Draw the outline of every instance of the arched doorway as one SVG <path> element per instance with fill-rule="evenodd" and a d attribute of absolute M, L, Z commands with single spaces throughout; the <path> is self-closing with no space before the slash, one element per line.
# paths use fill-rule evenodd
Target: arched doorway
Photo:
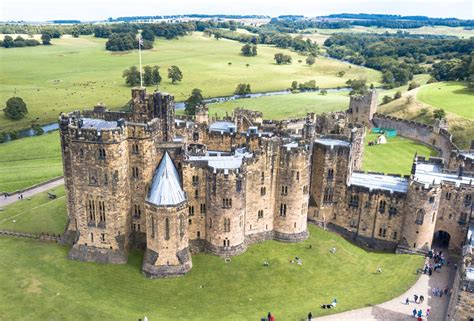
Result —
<path fill-rule="evenodd" d="M 450 235 L 448 232 L 444 231 L 437 231 L 436 233 L 435 231 L 433 238 L 432 247 L 444 248 L 448 248 L 450 240 Z"/>

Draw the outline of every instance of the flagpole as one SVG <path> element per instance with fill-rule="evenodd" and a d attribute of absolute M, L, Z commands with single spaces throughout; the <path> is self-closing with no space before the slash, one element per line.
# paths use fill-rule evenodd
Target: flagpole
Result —
<path fill-rule="evenodd" d="M 142 89 L 143 85 L 142 68 L 141 50 L 141 45 L 142 41 L 141 36 L 139 33 L 138 38 L 139 60 L 140 78 L 140 86 Z"/>

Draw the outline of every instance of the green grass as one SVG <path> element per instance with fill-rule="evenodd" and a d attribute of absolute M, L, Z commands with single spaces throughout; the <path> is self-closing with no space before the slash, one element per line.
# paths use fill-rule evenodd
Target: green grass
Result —
<path fill-rule="evenodd" d="M 148 280 L 141 275 L 142 253 L 134 252 L 130 255 L 128 264 L 120 265 L 85 263 L 66 259 L 68 248 L 62 246 L 6 237 L 0 238 L 0 289 L 2 296 L 0 303 L 1 317 L 7 320 L 136 320 L 145 316 L 152 320 L 258 320 L 270 311 L 280 320 L 301 320 L 310 310 L 315 315 L 334 313 L 375 304 L 391 299 L 407 290 L 418 279 L 414 271 L 423 264 L 422 256 L 369 253 L 338 236 L 310 225 L 310 236 L 307 241 L 295 244 L 282 243 L 271 241 L 251 246 L 246 253 L 232 258 L 231 263 L 225 263 L 223 259 L 212 255 L 202 254 L 193 256 L 194 267 L 188 275 L 179 278 Z M 320 304 L 329 302 L 336 297 L 339 302 L 335 310 L 323 310 L 319 308 Z M 301 257 L 303 265 L 290 264 L 289 260 L 297 256 Z M 379 265 L 383 268 L 383 274 L 374 273 Z M 333 247 L 337 247 L 337 254 L 333 255 L 328 251 Z M 271 264 L 268 268 L 261 265 L 265 259 Z M 314 248 L 308 249 L 309 243 Z"/>
<path fill-rule="evenodd" d="M 63 234 L 67 219 L 65 190 L 63 186 L 48 191 L 55 193 L 57 197 L 56 199 L 49 199 L 46 191 L 34 196 L 29 199 L 25 199 L 16 202 L 5 207 L 3 211 L 0 211 L 0 229 L 39 234 L 45 232 L 59 234 Z"/>
<path fill-rule="evenodd" d="M 356 26 L 351 27 L 353 28 L 331 29 L 308 29 L 308 31 L 316 32 L 323 35 L 329 35 L 337 33 L 372 33 L 379 34 L 388 32 L 393 34 L 399 30 L 413 34 L 422 34 L 443 35 L 454 36 L 467 39 L 474 36 L 474 31 L 465 29 L 462 27 L 434 26 L 429 26 L 417 28 L 409 29 L 384 28 L 372 27 Z"/>
<path fill-rule="evenodd" d="M 380 172 L 388 174 L 396 174 L 409 175 L 415 153 L 426 156 L 436 156 L 437 152 L 429 147 L 410 139 L 398 136 L 391 138 L 387 138 L 387 143 L 382 145 L 368 146 L 367 145 L 369 141 L 375 141 L 378 135 L 379 134 L 366 134 L 362 167 L 364 171 Z"/>
<path fill-rule="evenodd" d="M 224 116 L 227 111 L 230 115 L 236 107 L 240 107 L 252 110 L 261 111 L 265 119 L 272 119 L 279 120 L 294 117 L 303 117 L 309 112 L 314 112 L 318 114 L 328 112 L 343 110 L 348 108 L 349 102 L 349 97 L 347 93 L 342 93 L 330 92 L 325 97 L 316 92 L 304 93 L 262 97 L 247 99 L 242 99 L 209 105 L 209 111 L 210 115 Z"/>
<path fill-rule="evenodd" d="M 60 112 L 88 108 L 100 101 L 112 108 L 120 108 L 130 99 L 130 88 L 125 85 L 122 76 L 123 70 L 133 65 L 138 65 L 138 51 L 112 53 L 105 50 L 105 40 L 88 36 L 77 38 L 66 37 L 53 40 L 53 46 L 42 46 L 26 48 L 0 48 L 0 59 L 2 63 L 2 71 L 0 75 L 0 103 L 15 95 L 22 97 L 28 106 L 29 113 L 25 119 L 13 122 L 0 115 L 0 131 L 29 126 L 30 122 L 35 120 L 41 123 L 55 122 Z M 288 88 L 293 80 L 302 81 L 314 79 L 321 88 L 343 86 L 347 79 L 363 77 L 376 84 L 380 79 L 380 72 L 322 57 L 317 58 L 315 64 L 310 67 L 304 64 L 305 57 L 290 51 L 269 46 L 259 45 L 257 57 L 245 57 L 239 54 L 242 43 L 225 39 L 217 40 L 203 36 L 197 31 L 193 35 L 174 40 L 157 39 L 153 50 L 143 51 L 143 65 L 160 65 L 163 79 L 160 90 L 173 93 L 177 101 L 182 101 L 188 97 L 193 88 L 202 88 L 204 97 L 212 97 L 232 94 L 239 82 L 250 83 L 254 92 L 277 90 Z M 172 65 L 178 65 L 184 74 L 183 82 L 173 86 L 167 77 L 167 68 Z M 289 65 L 277 65 L 272 58 L 276 52 L 283 52 L 293 56 L 293 63 Z M 336 75 L 341 70 L 347 71 L 342 79 Z"/>
<path fill-rule="evenodd" d="M 42 182 L 55 177 L 63 175 L 59 136 L 58 131 L 40 136 L 25 138 L 1 144 L 0 145 L 0 192 L 13 192 Z"/>
<path fill-rule="evenodd" d="M 441 82 L 439 83 L 434 83 L 421 87 L 417 95 L 417 99 L 436 108 L 442 108 L 449 112 L 474 121 L 474 91 L 467 89 L 464 83 L 458 82 Z"/>

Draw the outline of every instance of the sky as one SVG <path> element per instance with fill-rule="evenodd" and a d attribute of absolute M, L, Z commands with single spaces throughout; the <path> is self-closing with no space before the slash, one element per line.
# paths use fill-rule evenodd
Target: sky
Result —
<path fill-rule="evenodd" d="M 102 20 L 112 17 L 146 15 L 164 15 L 197 13 L 218 14 L 257 14 L 274 16 L 291 14 L 309 16 L 317 16 L 335 13 L 375 13 L 409 15 L 423 15 L 433 17 L 454 17 L 464 19 L 474 19 L 474 0 L 468 0 L 232 0 L 134 0 L 130 1 L 122 0 L 0 0 L 0 21 L 19 21 L 44 21 L 58 19 L 75 19 L 83 21 Z"/>

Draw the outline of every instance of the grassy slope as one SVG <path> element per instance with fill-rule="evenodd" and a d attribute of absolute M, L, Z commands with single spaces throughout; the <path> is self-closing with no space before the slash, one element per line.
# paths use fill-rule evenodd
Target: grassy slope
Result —
<path fill-rule="evenodd" d="M 29 113 L 24 120 L 13 122 L 0 115 L 0 130 L 29 126 L 30 121 L 37 119 L 41 123 L 54 122 L 59 112 L 90 107 L 100 101 L 111 107 L 116 108 L 124 105 L 130 97 L 130 88 L 125 86 L 122 77 L 123 70 L 138 63 L 138 51 L 119 53 L 107 52 L 104 47 L 105 40 L 91 37 L 69 38 L 52 40 L 55 45 L 26 48 L 0 48 L 0 59 L 2 63 L 2 71 L 0 75 L 0 102 L 5 101 L 13 95 L 21 96 L 28 105 Z M 229 95 L 234 91 L 237 84 L 241 82 L 251 83 L 253 92 L 283 89 L 289 87 L 292 80 L 303 81 L 315 79 L 320 87 L 335 87 L 344 84 L 348 78 L 366 77 L 370 82 L 377 82 L 380 78 L 380 72 L 356 66 L 325 58 L 317 58 L 315 65 L 309 67 L 297 60 L 305 58 L 293 52 L 273 47 L 260 45 L 257 57 L 245 57 L 240 54 L 241 43 L 223 39 L 218 41 L 196 32 L 192 35 L 175 40 L 156 40 L 154 50 L 144 51 L 142 55 L 144 65 L 160 64 L 163 81 L 160 89 L 174 94 L 177 101 L 185 99 L 194 87 L 201 88 L 205 96 Z M 170 65 L 180 66 L 184 76 L 183 82 L 173 86 L 167 77 L 167 70 Z M 273 57 L 276 52 L 288 53 L 293 57 L 294 63 L 282 66 L 274 63 Z M 346 75 L 342 78 L 337 77 L 336 73 L 341 70 L 346 70 Z"/>
<path fill-rule="evenodd" d="M 22 139 L 6 143 L 0 145 L 0 192 L 4 191 L 11 192 L 22 189 L 58 176 L 61 176 L 63 172 L 60 147 L 59 136 L 58 131 L 50 134 Z"/>
<path fill-rule="evenodd" d="M 465 84 L 458 82 L 442 82 L 440 83 L 433 83 L 422 87 L 417 94 L 417 99 L 436 108 L 442 108 L 449 112 L 474 121 L 474 91 L 466 88 Z"/>
<path fill-rule="evenodd" d="M 242 99 L 216 104 L 209 105 L 210 111 L 210 115 L 214 115 L 216 112 L 219 116 L 223 116 L 227 111 L 230 115 L 235 108 L 240 107 L 248 109 L 262 111 L 265 119 L 283 119 L 291 117 L 300 117 L 304 116 L 309 112 L 314 112 L 319 114 L 325 112 L 335 111 L 347 109 L 349 102 L 349 98 L 347 93 L 328 93 L 325 97 L 316 92 L 310 93 L 304 93 L 262 97 L 250 99 Z"/>
<path fill-rule="evenodd" d="M 36 195 L 30 199 L 24 199 L 5 207 L 4 211 L 0 211 L 0 229 L 17 231 L 38 234 L 42 232 L 56 233 L 63 234 L 67 219 L 64 187 L 62 186 L 50 191 L 55 193 L 57 198 L 52 200 L 48 198 L 47 192 L 41 193 Z"/>
<path fill-rule="evenodd" d="M 406 119 L 413 120 L 427 124 L 433 124 L 433 112 L 435 108 L 416 99 L 418 97 L 417 93 L 423 91 L 425 86 L 419 88 L 405 93 L 401 98 L 379 107 L 379 112 Z M 450 112 L 447 115 L 449 130 L 453 136 L 453 141 L 461 148 L 468 149 L 474 136 L 474 121 Z M 451 95 L 457 95 L 456 90 L 450 92 L 446 89 L 445 93 L 447 97 L 440 97 L 440 101 L 462 102 L 465 107 L 456 110 L 469 113 L 469 107 L 472 111 L 472 106 L 474 106 L 473 96 L 463 94 L 464 100 L 457 97 L 448 97 Z M 443 83 L 436 83 L 428 86 L 436 85 L 444 87 Z"/>
<path fill-rule="evenodd" d="M 406 138 L 400 137 L 387 138 L 387 144 L 382 145 L 368 146 L 367 145 L 369 141 L 375 141 L 378 135 L 379 134 L 370 134 L 366 135 L 362 168 L 365 171 L 369 171 L 382 172 L 388 174 L 396 174 L 409 175 L 410 173 L 414 154 L 417 153 L 420 155 L 431 156 L 436 156 L 437 152 L 433 149 Z"/>
<path fill-rule="evenodd" d="M 271 241 L 251 246 L 245 254 L 233 258 L 229 264 L 218 257 L 204 254 L 193 256 L 194 267 L 190 273 L 183 277 L 160 280 L 148 280 L 141 276 L 142 253 L 132 252 L 127 265 L 97 264 L 66 260 L 67 248 L 55 245 L 10 238 L 0 238 L 0 289 L 3 294 L 0 303 L 0 310 L 4 319 L 19 320 L 135 320 L 146 315 L 151 320 L 258 320 L 270 310 L 280 320 L 300 320 L 310 311 L 315 315 L 339 312 L 381 302 L 393 298 L 407 289 L 418 278 L 414 272 L 422 264 L 423 258 L 418 256 L 369 253 L 337 236 L 310 225 L 310 238 L 302 243 L 288 244 Z M 335 310 L 321 310 L 319 304 L 330 302 L 335 296 L 339 303 Z M 289 260 L 297 256 L 302 257 L 303 265 L 290 264 Z M 338 250 L 336 256 L 328 252 L 334 245 Z M 374 273 L 379 265 L 383 268 L 384 274 Z M 270 267 L 261 266 L 265 259 L 270 263 Z M 308 249 L 310 243 L 314 248 Z"/>

